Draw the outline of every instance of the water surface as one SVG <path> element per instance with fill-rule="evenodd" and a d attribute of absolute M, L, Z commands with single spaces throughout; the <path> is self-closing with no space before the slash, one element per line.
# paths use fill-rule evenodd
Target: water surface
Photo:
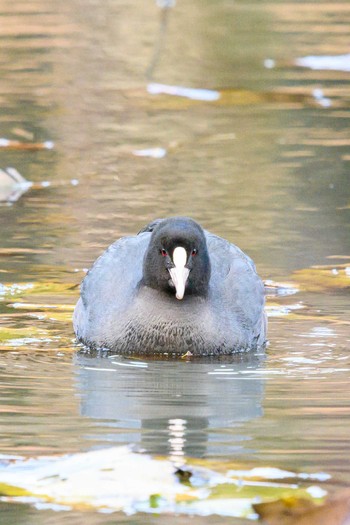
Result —
<path fill-rule="evenodd" d="M 348 53 L 349 4 L 335 2 L 202 2 L 180 3 L 168 13 L 165 40 L 160 40 L 160 11 L 154 2 L 120 2 L 29 0 L 9 4 L 0 0 L 0 137 L 27 143 L 53 141 L 54 149 L 0 148 L 0 168 L 13 167 L 34 184 L 15 204 L 0 206 L 0 342 L 1 454 L 31 456 L 82 452 L 101 447 L 132 444 L 139 450 L 168 457 L 176 464 L 192 458 L 215 460 L 222 470 L 233 461 L 245 466 L 270 466 L 306 473 L 324 472 L 332 476 L 329 489 L 349 485 L 349 420 L 350 416 L 349 297 L 350 240 L 349 229 L 349 75 L 345 62 L 323 69 L 296 66 L 296 60 L 305 57 L 335 57 Z M 103 360 L 76 353 L 70 318 L 84 271 L 105 248 L 119 236 L 134 233 L 154 217 L 188 214 L 212 231 L 236 243 L 254 259 L 263 279 L 292 282 L 298 293 L 269 297 L 270 344 L 265 354 L 220 361 L 144 361 L 113 357 Z M 80 512 L 55 512 L 2 502 L 0 512 L 5 524 L 38 523 L 80 523 Z M 169 86 L 214 90 L 221 96 L 213 102 L 147 92 L 146 72 L 159 41 L 162 45 L 150 80 Z M 144 523 L 144 517 L 115 514 L 112 519 L 92 512 L 84 514 L 85 523 Z M 201 523 L 224 523 L 227 517 L 194 517 Z M 184 523 L 187 517 L 171 517 L 170 523 Z M 161 148 L 162 155 L 151 156 L 153 148 Z"/>

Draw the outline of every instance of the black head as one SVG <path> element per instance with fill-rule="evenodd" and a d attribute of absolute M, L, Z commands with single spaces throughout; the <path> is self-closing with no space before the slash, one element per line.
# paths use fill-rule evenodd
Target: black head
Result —
<path fill-rule="evenodd" d="M 160 221 L 153 230 L 149 245 L 144 257 L 143 270 L 143 281 L 147 286 L 167 292 L 181 299 L 188 294 L 202 296 L 207 294 L 210 275 L 210 263 L 204 231 L 198 223 L 188 217 L 175 217 Z"/>

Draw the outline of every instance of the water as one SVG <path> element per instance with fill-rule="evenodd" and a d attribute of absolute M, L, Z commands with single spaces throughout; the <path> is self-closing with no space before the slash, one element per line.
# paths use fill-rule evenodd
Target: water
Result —
<path fill-rule="evenodd" d="M 0 206 L 0 340 L 1 454 L 30 457 L 79 452 L 132 443 L 139 449 L 170 458 L 176 464 L 189 460 L 210 460 L 222 471 L 233 462 L 251 467 L 268 466 L 304 473 L 324 472 L 332 476 L 330 488 L 350 484 L 349 451 L 349 272 L 350 263 L 349 222 L 349 74 L 346 68 L 350 8 L 346 3 L 316 2 L 203 2 L 179 3 L 167 15 L 164 39 L 160 35 L 160 11 L 154 2 L 120 2 L 29 0 L 9 3 L 0 0 L 0 136 L 7 139 L 35 143 L 54 141 L 54 149 L 0 149 L 0 168 L 12 167 L 34 184 L 15 204 Z M 177 214 L 191 215 L 210 230 L 233 241 L 255 259 L 260 276 L 301 288 L 294 294 L 269 297 L 270 345 L 265 354 L 227 361 L 140 361 L 113 357 L 103 360 L 76 353 L 70 319 L 84 270 L 116 237 L 136 232 L 152 218 Z M 2 502 L 0 516 L 5 525 L 28 523 L 80 523 L 80 511 L 56 512 Z M 345 55 L 335 69 L 298 67 L 295 60 L 305 57 L 335 57 Z M 83 515 L 87 523 L 145 523 L 143 515 L 107 517 L 91 511 Z M 147 92 L 146 70 L 154 59 L 151 82 L 177 89 L 179 96 Z M 225 523 L 223 516 L 193 517 L 193 523 Z M 178 88 L 202 89 L 199 100 Z M 170 523 L 183 523 L 188 518 L 170 517 Z M 210 93 L 219 93 L 219 99 L 203 100 Z"/>

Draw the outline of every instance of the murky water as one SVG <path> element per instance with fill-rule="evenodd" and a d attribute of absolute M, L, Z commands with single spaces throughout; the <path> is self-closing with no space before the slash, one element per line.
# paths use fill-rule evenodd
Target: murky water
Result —
<path fill-rule="evenodd" d="M 161 36 L 161 13 L 155 2 L 82 1 L 24 0 L 10 3 L 0 0 L 0 137 L 24 143 L 54 141 L 53 149 L 0 148 L 0 168 L 13 167 L 34 185 L 16 203 L 0 206 L 0 397 L 0 452 L 9 455 L 31 456 L 77 452 L 129 443 L 144 451 L 169 457 L 176 465 L 189 458 L 208 458 L 222 466 L 233 461 L 251 466 L 272 466 L 297 472 L 330 473 L 333 487 L 350 484 L 350 390 L 350 334 L 349 129 L 350 76 L 348 52 L 349 4 L 333 2 L 180 2 L 167 15 L 164 40 Z M 262 278 L 292 282 L 297 293 L 269 297 L 270 345 L 265 354 L 224 361 L 140 361 L 113 356 L 103 360 L 76 353 L 70 319 L 84 270 L 116 237 L 138 231 L 151 218 L 183 214 L 192 216 L 210 230 L 233 241 L 253 257 Z M 0 508 L 1 521 L 7 525 L 27 523 L 80 523 L 80 512 L 55 512 L 2 502 Z M 154 59 L 152 81 L 160 84 L 217 91 L 219 97 L 211 102 L 147 92 L 146 70 Z M 85 523 L 144 523 L 144 518 L 84 513 Z M 320 69 L 296 66 L 296 59 L 313 56 L 329 57 Z M 199 517 L 199 523 L 225 523 L 225 517 Z M 170 523 L 184 523 L 187 518 L 171 517 Z"/>

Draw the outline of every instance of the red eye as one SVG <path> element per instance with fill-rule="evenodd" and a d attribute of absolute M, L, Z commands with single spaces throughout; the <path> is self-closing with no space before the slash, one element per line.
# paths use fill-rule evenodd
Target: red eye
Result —
<path fill-rule="evenodd" d="M 165 249 L 161 249 L 160 252 L 163 257 L 166 257 L 168 255 L 166 250 Z"/>
<path fill-rule="evenodd" d="M 192 257 L 193 256 L 197 255 L 198 251 L 197 249 L 193 249 L 191 253 Z"/>

